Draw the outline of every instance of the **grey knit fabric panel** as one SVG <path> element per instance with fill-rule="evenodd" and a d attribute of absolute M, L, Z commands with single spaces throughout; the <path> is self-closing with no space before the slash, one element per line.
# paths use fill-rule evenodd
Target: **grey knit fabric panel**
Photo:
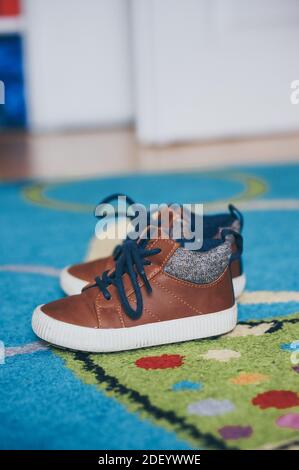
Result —
<path fill-rule="evenodd" d="M 200 284 L 206 284 L 214 281 L 223 273 L 229 262 L 229 258 L 231 254 L 231 243 L 227 241 L 219 246 L 207 252 L 200 252 L 189 250 L 182 248 L 178 248 L 166 264 L 164 270 L 169 274 L 179 279 Z"/>

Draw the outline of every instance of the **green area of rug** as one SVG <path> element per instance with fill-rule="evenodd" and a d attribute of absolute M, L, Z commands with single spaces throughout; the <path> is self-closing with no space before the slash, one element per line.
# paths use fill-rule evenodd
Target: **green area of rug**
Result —
<path fill-rule="evenodd" d="M 268 447 L 272 448 L 279 447 L 282 443 L 291 448 L 295 446 L 299 436 L 299 368 L 296 364 L 299 348 L 299 314 L 273 320 L 239 323 L 235 331 L 222 337 L 119 353 L 107 354 L 95 354 L 64 352 L 57 352 L 81 380 L 94 385 L 126 405 L 131 411 L 138 412 L 144 417 L 153 420 L 156 424 L 175 431 L 195 448 L 209 448 L 224 449 L 229 448 L 248 449 Z"/>

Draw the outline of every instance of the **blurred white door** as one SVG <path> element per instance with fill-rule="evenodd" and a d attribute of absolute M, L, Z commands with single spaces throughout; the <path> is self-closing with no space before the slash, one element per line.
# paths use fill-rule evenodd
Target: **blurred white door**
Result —
<path fill-rule="evenodd" d="M 133 0 L 133 19 L 136 89 L 136 120 L 138 137 L 142 142 L 158 144 L 202 138 L 227 137 L 299 129 L 299 108 L 290 103 L 290 83 L 299 76 L 299 0 L 194 0 Z"/>

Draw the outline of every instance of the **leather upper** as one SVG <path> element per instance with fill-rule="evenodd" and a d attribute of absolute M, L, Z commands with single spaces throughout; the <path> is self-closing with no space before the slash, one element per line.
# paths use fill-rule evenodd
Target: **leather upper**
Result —
<path fill-rule="evenodd" d="M 140 279 L 139 283 L 143 298 L 143 312 L 139 319 L 133 320 L 126 315 L 119 299 L 116 287 L 112 285 L 108 288 L 112 298 L 107 301 L 97 287 L 91 287 L 86 289 L 79 295 L 72 296 L 44 305 L 41 310 L 49 316 L 55 319 L 76 325 L 94 328 L 117 328 L 130 327 L 150 323 L 212 313 L 231 308 L 235 302 L 231 277 L 230 268 L 226 269 L 217 280 L 209 284 L 197 284 L 186 281 L 180 280 L 166 273 L 163 269 L 168 260 L 179 246 L 176 242 L 170 239 L 161 239 L 152 241 L 148 244 L 148 248 L 160 248 L 161 252 L 150 258 L 151 264 L 145 267 L 146 274 L 152 287 L 152 292 L 148 293 Z M 111 257 L 77 266 L 76 271 L 82 276 L 85 269 L 96 269 L 94 277 L 111 266 L 110 261 L 114 264 Z M 131 304 L 135 305 L 134 293 L 129 276 L 124 274 L 123 279 L 126 293 Z"/>
<path fill-rule="evenodd" d="M 91 261 L 74 265 L 68 268 L 68 272 L 73 276 L 89 283 L 94 281 L 95 277 L 105 271 L 113 268 L 114 264 L 114 260 L 112 256 L 111 256 Z"/>

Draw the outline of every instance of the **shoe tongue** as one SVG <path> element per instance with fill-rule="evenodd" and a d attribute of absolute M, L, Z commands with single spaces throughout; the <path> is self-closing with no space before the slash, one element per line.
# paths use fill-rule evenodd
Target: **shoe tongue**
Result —
<path fill-rule="evenodd" d="M 192 236 L 192 226 L 194 222 L 194 217 L 191 211 L 181 206 L 162 207 L 159 211 L 151 213 L 150 222 L 142 234 L 149 234 L 150 240 L 163 239 L 181 240 L 182 238 Z"/>

